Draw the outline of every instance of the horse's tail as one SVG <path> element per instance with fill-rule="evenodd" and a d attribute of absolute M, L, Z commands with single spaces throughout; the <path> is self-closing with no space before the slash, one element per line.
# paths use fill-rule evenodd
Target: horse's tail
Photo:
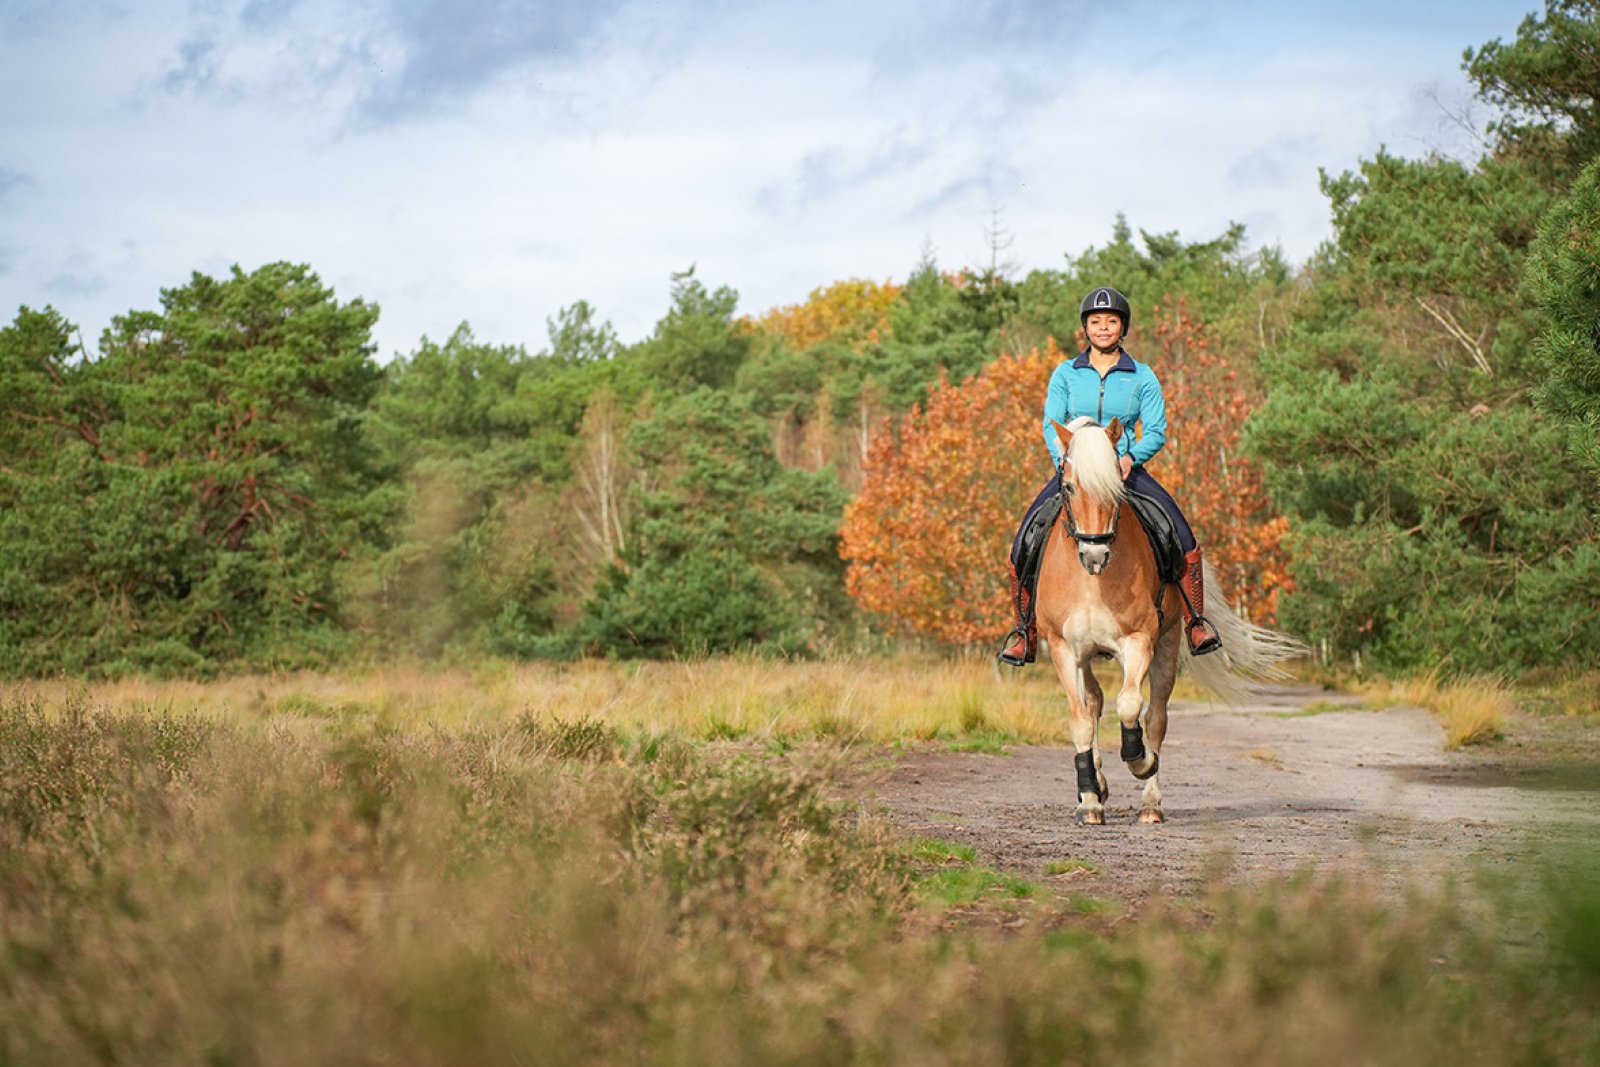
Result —
<path fill-rule="evenodd" d="M 1196 682 L 1216 702 L 1238 706 L 1248 703 L 1259 682 L 1288 679 L 1290 675 L 1280 664 L 1309 655 L 1309 648 L 1305 643 L 1286 634 L 1255 625 L 1234 611 L 1225 590 L 1221 587 L 1214 569 L 1207 562 L 1204 566 L 1207 606 L 1214 606 L 1205 615 L 1217 630 L 1222 642 L 1221 651 L 1201 656 L 1180 655 Z"/>

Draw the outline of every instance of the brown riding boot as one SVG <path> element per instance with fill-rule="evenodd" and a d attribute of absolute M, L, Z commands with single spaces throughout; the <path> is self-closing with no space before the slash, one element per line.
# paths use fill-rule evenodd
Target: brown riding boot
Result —
<path fill-rule="evenodd" d="M 1005 645 L 996 657 L 1000 662 L 1010 666 L 1021 667 L 1036 660 L 1036 624 L 1030 608 L 1030 594 L 1022 586 L 1013 566 L 1011 577 L 1011 588 L 1012 600 L 1017 616 L 1017 626 L 1007 635 Z"/>
<path fill-rule="evenodd" d="M 1186 567 L 1181 580 L 1185 603 L 1184 622 L 1187 641 L 1191 655 L 1198 656 L 1214 652 L 1222 647 L 1220 636 L 1215 628 L 1204 615 L 1204 590 L 1202 550 L 1198 545 L 1185 555 Z"/>

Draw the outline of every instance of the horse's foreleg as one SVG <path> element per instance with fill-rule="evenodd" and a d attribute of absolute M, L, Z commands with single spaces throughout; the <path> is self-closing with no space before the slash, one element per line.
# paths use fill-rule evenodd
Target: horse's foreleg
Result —
<path fill-rule="evenodd" d="M 1086 663 L 1080 663 L 1065 641 L 1052 641 L 1050 645 L 1052 660 L 1060 680 L 1069 697 L 1069 731 L 1075 750 L 1074 760 L 1078 794 L 1077 816 L 1080 822 L 1090 824 L 1104 824 L 1104 799 L 1107 794 L 1096 741 L 1096 728 L 1103 701 L 1103 693 Z"/>
<path fill-rule="evenodd" d="M 1175 625 L 1158 637 L 1149 675 L 1151 694 L 1144 716 L 1145 743 L 1151 751 L 1153 763 L 1141 797 L 1141 810 L 1138 818 L 1141 823 L 1159 823 L 1165 820 L 1161 806 L 1162 794 L 1155 768 L 1164 739 L 1168 722 L 1168 705 L 1178 670 L 1180 633 Z"/>
<path fill-rule="evenodd" d="M 1098 742 L 1098 725 L 1103 712 L 1104 693 L 1088 661 L 1080 661 L 1077 666 L 1087 717 L 1095 777 L 1095 790 L 1102 805 L 1109 795 L 1109 786 L 1103 770 L 1102 758 Z"/>

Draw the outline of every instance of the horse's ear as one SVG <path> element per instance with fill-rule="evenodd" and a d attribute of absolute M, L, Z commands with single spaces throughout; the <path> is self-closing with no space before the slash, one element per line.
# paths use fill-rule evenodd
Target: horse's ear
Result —
<path fill-rule="evenodd" d="M 1070 428 L 1061 424 L 1055 420 L 1051 418 L 1050 423 L 1055 429 L 1061 442 L 1064 444 L 1071 439 L 1073 432 Z"/>
<path fill-rule="evenodd" d="M 1105 431 L 1115 446 L 1120 440 L 1123 429 L 1120 418 L 1114 417 L 1112 421 Z"/>

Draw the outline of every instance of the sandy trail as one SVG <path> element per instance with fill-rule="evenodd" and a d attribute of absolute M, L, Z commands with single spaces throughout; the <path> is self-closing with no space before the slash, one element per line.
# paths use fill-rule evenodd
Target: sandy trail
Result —
<path fill-rule="evenodd" d="M 1183 893 L 1196 890 L 1213 871 L 1238 880 L 1283 875 L 1307 868 L 1355 873 L 1391 887 L 1523 862 L 1556 837 L 1574 836 L 1588 847 L 1600 839 L 1600 786 L 1592 764 L 1557 779 L 1506 759 L 1505 753 L 1446 753 L 1440 726 L 1421 708 L 1365 711 L 1311 687 L 1283 687 L 1264 692 L 1253 706 L 1237 709 L 1174 703 L 1160 774 L 1167 823 L 1153 827 L 1135 823 L 1141 786 L 1119 762 L 1114 714 L 1102 719 L 1102 750 L 1111 791 L 1104 827 L 1078 826 L 1071 748 L 1018 746 L 1005 755 L 953 753 L 930 746 L 914 750 L 867 783 L 866 801 L 905 833 L 971 844 L 985 864 L 1038 879 L 1053 860 L 1084 859 L 1099 869 L 1065 876 L 1084 892 L 1135 900 L 1150 892 Z"/>

